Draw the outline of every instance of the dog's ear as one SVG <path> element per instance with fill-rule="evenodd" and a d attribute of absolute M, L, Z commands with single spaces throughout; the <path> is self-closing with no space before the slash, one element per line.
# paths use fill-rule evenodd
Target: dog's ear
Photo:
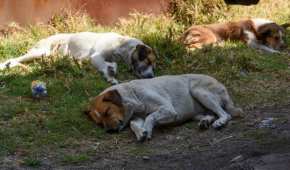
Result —
<path fill-rule="evenodd" d="M 91 110 L 91 105 L 92 105 L 95 98 L 96 97 L 90 97 L 89 100 L 88 105 L 84 108 L 83 113 L 88 116 L 89 116 L 89 114 Z"/>
<path fill-rule="evenodd" d="M 266 26 L 261 26 L 258 30 L 258 34 L 263 37 L 267 37 L 271 35 L 272 34 L 272 30 L 273 28 L 269 25 L 264 25 Z"/>
<path fill-rule="evenodd" d="M 113 90 L 106 92 L 103 98 L 103 102 L 104 101 L 110 102 L 116 105 L 121 107 L 122 105 L 122 99 L 118 91 L 116 90 Z"/>
<path fill-rule="evenodd" d="M 283 27 L 278 25 L 275 23 L 269 23 L 271 24 L 266 24 L 262 26 L 257 30 L 259 31 L 257 31 L 260 36 L 264 36 L 265 37 L 270 36 L 277 33 L 279 31 L 284 31 L 284 28 Z M 285 24 L 284 26 L 286 27 L 287 25 Z"/>
<path fill-rule="evenodd" d="M 142 44 L 138 44 L 136 47 L 137 52 L 139 61 L 141 61 L 145 60 L 150 52 L 150 49 L 146 46 Z"/>

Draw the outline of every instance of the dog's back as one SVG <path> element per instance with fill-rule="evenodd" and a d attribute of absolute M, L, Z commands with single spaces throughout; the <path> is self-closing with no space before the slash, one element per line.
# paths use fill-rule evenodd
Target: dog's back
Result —
<path fill-rule="evenodd" d="M 60 53 L 64 55 L 66 55 L 67 52 L 65 51 L 67 47 L 68 42 L 71 36 L 75 34 L 72 33 L 60 33 L 62 34 L 58 34 L 50 36 L 47 38 L 41 40 L 34 45 L 28 52 L 29 53 L 34 53 L 37 51 L 41 51 L 47 55 L 51 55 L 53 53 Z"/>
<path fill-rule="evenodd" d="M 102 55 L 104 57 L 110 57 L 114 56 L 113 52 L 116 53 L 115 49 L 119 50 L 121 54 L 127 53 L 137 45 L 135 44 L 143 44 L 143 42 L 137 39 L 131 37 L 123 36 L 119 34 L 111 32 L 105 33 L 104 33 L 83 32 L 79 33 L 78 33 L 71 36 L 68 44 L 68 48 L 70 52 L 70 55 L 79 59 L 85 58 L 88 56 L 92 56 L 93 52 L 94 53 L 98 55 Z M 126 52 L 121 51 L 122 47 L 123 45 Z M 118 59 L 114 59 L 112 60 L 116 60 Z"/>
<path fill-rule="evenodd" d="M 122 96 L 128 96 L 130 91 L 134 91 L 135 94 L 147 108 L 154 109 L 147 112 L 152 112 L 157 107 L 167 102 L 171 102 L 171 104 L 177 112 L 182 113 L 186 113 L 193 110 L 199 110 L 195 107 L 199 107 L 199 109 L 202 109 L 197 102 L 193 100 L 191 92 L 192 89 L 200 88 L 205 89 L 214 93 L 221 91 L 227 91 L 223 85 L 213 78 L 205 75 L 197 74 L 183 74 L 185 75 L 168 76 L 164 76 L 148 79 L 135 80 L 112 87 L 107 90 L 117 89 L 122 93 L 123 91 L 124 95 Z M 125 89 L 126 90 L 120 90 L 118 89 Z"/>
<path fill-rule="evenodd" d="M 196 25 L 192 26 L 186 30 L 182 36 L 181 40 L 187 47 L 192 48 L 200 48 L 204 45 L 206 45 L 220 42 L 226 40 L 236 40 L 245 41 L 245 37 L 243 37 L 243 30 L 249 30 L 254 32 L 253 23 L 249 20 L 242 20 L 238 22 L 218 23 L 219 24 L 200 25 Z"/>

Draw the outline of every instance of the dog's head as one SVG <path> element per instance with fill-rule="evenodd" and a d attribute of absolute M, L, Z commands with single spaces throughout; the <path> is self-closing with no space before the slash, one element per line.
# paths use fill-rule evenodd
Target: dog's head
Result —
<path fill-rule="evenodd" d="M 87 111 L 84 112 L 98 125 L 102 127 L 108 132 L 113 132 L 118 131 L 123 127 L 123 123 L 125 112 L 125 110 L 122 103 L 122 99 L 118 91 L 116 90 L 110 90 L 96 97 L 89 102 L 91 102 L 89 107 Z"/>
<path fill-rule="evenodd" d="M 258 35 L 258 39 L 265 45 L 276 50 L 279 50 L 283 49 L 287 47 L 283 39 L 284 37 L 285 28 L 289 27 L 287 26 L 289 25 L 281 25 L 281 26 L 275 23 L 267 23 L 269 24 L 265 24 L 259 27 L 257 31 Z"/>
<path fill-rule="evenodd" d="M 133 70 L 138 77 L 143 78 L 153 78 L 154 76 L 154 70 L 155 66 L 156 54 L 153 49 L 148 46 L 142 44 L 138 44 L 134 50 L 131 57 L 132 62 L 132 66 Z"/>

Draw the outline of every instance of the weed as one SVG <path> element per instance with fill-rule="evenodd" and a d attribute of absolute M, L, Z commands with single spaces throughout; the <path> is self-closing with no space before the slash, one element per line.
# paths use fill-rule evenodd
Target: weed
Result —
<path fill-rule="evenodd" d="M 27 158 L 23 160 L 23 164 L 26 166 L 33 167 L 35 168 L 40 166 L 41 165 L 41 161 L 36 158 L 32 157 L 27 157 Z"/>

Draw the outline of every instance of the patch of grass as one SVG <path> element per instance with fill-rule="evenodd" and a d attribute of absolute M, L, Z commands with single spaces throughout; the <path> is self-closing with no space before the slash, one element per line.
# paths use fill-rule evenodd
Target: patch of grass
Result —
<path fill-rule="evenodd" d="M 228 9 L 226 5 L 223 0 L 171 0 L 169 4 L 169 12 L 174 19 L 178 22 L 188 26 L 188 25 L 206 23 L 210 23 L 220 18 L 225 17 L 225 13 Z"/>
<path fill-rule="evenodd" d="M 62 161 L 63 163 L 68 164 L 76 164 L 81 163 L 85 161 L 88 161 L 89 159 L 89 157 L 85 154 L 77 154 L 73 155 L 64 155 Z"/>
<path fill-rule="evenodd" d="M 267 18 L 272 19 L 278 22 L 285 22 L 289 21 L 290 14 L 289 7 L 290 7 L 289 2 L 285 2 L 284 0 L 275 0 L 277 1 L 266 0 L 260 1 L 257 5 L 247 6 L 232 5 L 228 5 L 222 0 L 171 0 L 169 7 L 169 12 L 171 15 L 177 22 L 187 26 L 194 24 L 207 24 L 219 21 L 220 22 L 226 22 L 230 20 L 238 20 L 242 18 L 252 17 L 253 18 Z M 266 9 L 273 9 L 271 10 L 264 10 Z"/>
<path fill-rule="evenodd" d="M 127 151 L 128 154 L 136 156 L 144 156 L 149 154 L 152 153 L 152 150 L 149 149 L 151 148 L 146 145 L 142 144 L 136 144 L 131 146 L 130 146 Z"/>
<path fill-rule="evenodd" d="M 23 165 L 36 168 L 40 166 L 41 165 L 41 161 L 39 159 L 32 157 L 28 157 L 27 159 L 26 157 L 23 161 Z"/>

